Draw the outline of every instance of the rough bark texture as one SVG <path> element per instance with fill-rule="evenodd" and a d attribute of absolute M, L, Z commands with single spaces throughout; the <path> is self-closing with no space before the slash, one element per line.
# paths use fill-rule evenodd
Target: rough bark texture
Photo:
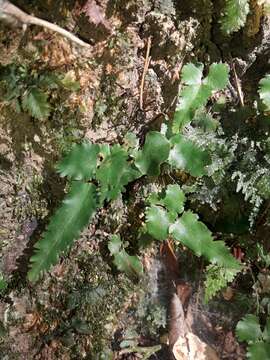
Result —
<path fill-rule="evenodd" d="M 27 263 L 34 242 L 40 235 L 53 211 L 63 196 L 65 184 L 55 174 L 54 165 L 64 151 L 70 148 L 72 142 L 87 139 L 96 142 L 121 142 L 125 133 L 131 130 L 141 137 L 149 128 L 158 128 L 166 116 L 172 117 L 179 85 L 179 74 L 182 64 L 195 58 L 207 64 L 237 57 L 239 69 L 243 70 L 243 82 L 249 84 L 254 77 L 253 68 L 259 64 L 262 70 L 269 70 L 266 44 L 269 40 L 269 24 L 266 20 L 262 27 L 259 12 L 254 19 L 250 18 L 246 29 L 227 40 L 219 33 L 217 16 L 222 1 L 198 0 L 183 1 L 159 0 L 19 1 L 13 1 L 25 11 L 62 26 L 75 34 L 91 45 L 89 49 L 78 48 L 64 38 L 42 28 L 28 27 L 24 33 L 19 29 L 0 24 L 0 62 L 2 66 L 9 63 L 24 64 L 34 71 L 54 71 L 62 73 L 70 72 L 80 83 L 80 92 L 71 93 L 53 91 L 49 96 L 54 109 L 47 121 L 37 121 L 22 113 L 18 113 L 4 102 L 0 102 L 0 203 L 1 207 L 0 242 L 0 264 L 2 273 L 10 279 L 10 293 L 0 300 L 0 357 L 4 359 L 102 359 L 110 359 L 113 350 L 119 350 L 119 343 L 130 317 L 124 311 L 138 299 L 137 286 L 120 276 L 116 278 L 109 270 L 109 265 L 105 262 L 107 235 L 127 219 L 137 220 L 140 208 L 138 198 L 134 203 L 135 216 L 130 214 L 121 199 L 100 213 L 68 254 L 35 288 L 26 282 Z M 151 37 L 151 59 L 146 74 L 142 94 L 140 94 L 147 44 Z M 227 350 L 232 359 L 241 359 L 242 351 L 232 338 Z M 151 339 L 141 336 L 141 344 L 151 345 Z M 164 344 L 160 359 L 166 359 L 167 348 Z M 140 95 L 143 100 L 143 108 L 140 107 Z M 132 354 L 124 359 L 135 359 Z M 147 279 L 145 288 L 150 287 Z M 239 50 L 239 41 L 243 44 Z"/>

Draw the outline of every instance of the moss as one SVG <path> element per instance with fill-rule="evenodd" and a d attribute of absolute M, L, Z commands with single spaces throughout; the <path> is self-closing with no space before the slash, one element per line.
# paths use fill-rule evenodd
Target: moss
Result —
<path fill-rule="evenodd" d="M 46 334 L 47 341 L 56 337 L 64 344 L 69 346 L 72 354 L 72 358 L 81 357 L 81 346 L 88 338 L 88 343 L 87 352 L 93 356 L 99 354 L 106 348 L 110 349 L 114 331 L 119 321 L 118 317 L 124 306 L 129 294 L 133 292 L 136 287 L 131 281 L 121 275 L 117 276 L 112 275 L 110 267 L 104 262 L 100 255 L 96 254 L 89 255 L 89 252 L 82 252 L 77 257 L 75 262 L 69 268 L 62 280 L 60 293 L 51 294 L 49 297 L 49 304 L 43 300 L 38 306 L 41 316 L 46 324 L 58 323 L 57 328 Z M 55 283 L 51 286 L 57 286 Z"/>

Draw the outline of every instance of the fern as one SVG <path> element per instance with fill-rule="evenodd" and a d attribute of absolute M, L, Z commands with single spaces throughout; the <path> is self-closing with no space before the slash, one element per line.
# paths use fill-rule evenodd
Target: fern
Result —
<path fill-rule="evenodd" d="M 247 357 L 252 360 L 256 360 L 269 359 L 270 357 L 270 318 L 267 319 L 264 331 L 262 331 L 259 321 L 258 317 L 252 314 L 247 314 L 242 320 L 238 322 L 236 329 L 236 335 L 240 341 L 244 341 L 248 343 L 247 353 Z"/>
<path fill-rule="evenodd" d="M 228 67 L 224 64 L 218 64 L 215 63 L 210 66 L 208 76 L 202 80 L 203 72 L 203 65 L 201 64 L 193 65 L 195 64 L 188 64 L 183 67 L 182 74 L 182 80 L 185 85 L 180 94 L 179 101 L 173 120 L 173 132 L 177 134 L 179 130 L 192 121 L 196 111 L 205 105 L 214 92 L 224 89 L 228 82 Z"/>
<path fill-rule="evenodd" d="M 71 150 L 57 166 L 57 171 L 71 180 L 71 191 L 60 208 L 52 218 L 45 233 L 40 241 L 35 246 L 36 250 L 34 255 L 31 259 L 31 267 L 28 276 L 31 281 L 37 280 L 42 272 L 47 271 L 57 260 L 61 253 L 65 252 L 98 208 L 103 206 L 104 201 L 111 201 L 116 199 L 128 183 L 144 175 L 156 176 L 160 174 L 162 164 L 167 163 L 173 168 L 183 169 L 194 176 L 202 176 L 206 174 L 206 167 L 210 165 L 210 160 L 207 152 L 183 134 L 177 134 L 168 139 L 164 132 L 150 131 L 141 150 L 137 150 L 138 140 L 129 135 L 126 139 L 123 146 L 117 145 L 110 146 L 106 144 L 102 145 L 87 143 L 74 146 Z M 197 215 L 186 211 L 179 219 L 179 215 L 184 211 L 185 195 L 178 185 L 170 185 L 162 198 L 153 196 L 146 211 L 146 226 L 149 233 L 158 240 L 164 240 L 170 235 L 194 251 L 199 256 L 203 254 L 210 262 L 237 269 L 239 265 L 229 253 L 223 242 L 214 242 L 209 231 L 204 224 L 198 221 Z M 214 64 L 210 66 L 208 77 L 202 80 L 202 65 L 197 66 L 189 64 L 184 67 L 182 77 L 186 85 L 180 99 L 180 105 L 173 123 L 175 129 L 191 121 L 197 109 L 204 105 L 213 92 L 225 87 L 228 80 L 228 68 L 222 64 Z M 122 262 L 131 260 L 121 247 Z M 183 236 L 183 228 L 188 236 Z M 120 259 L 115 255 L 115 259 Z"/>
<path fill-rule="evenodd" d="M 206 279 L 204 283 L 205 291 L 205 302 L 209 302 L 220 290 L 226 287 L 229 282 L 232 282 L 238 272 L 238 269 L 233 269 L 221 266 L 211 264 L 211 265 L 207 266 L 206 271 Z"/>
<path fill-rule="evenodd" d="M 221 29 L 224 33 L 228 35 L 239 30 L 239 29 L 245 25 L 246 19 L 249 12 L 249 1 L 247 0 L 226 0 L 225 3 L 225 7 L 223 11 L 224 14 L 221 20 Z"/>
<path fill-rule="evenodd" d="M 22 98 L 22 106 L 24 110 L 29 112 L 34 118 L 36 118 L 40 120 L 48 118 L 51 110 L 50 106 L 48 102 L 48 96 L 43 92 L 37 88 L 33 87 L 35 88 L 31 88 L 26 91 Z"/>
<path fill-rule="evenodd" d="M 216 264 L 222 267 L 232 269 L 236 272 L 240 271 L 241 267 L 240 263 L 231 255 L 228 249 L 222 241 L 214 241 L 210 232 L 206 226 L 202 222 L 198 221 L 198 216 L 190 211 L 184 211 L 181 217 L 177 216 L 183 212 L 184 198 L 182 195 L 178 204 L 179 208 L 177 212 L 173 211 L 172 210 L 168 203 L 158 196 L 154 196 L 152 195 L 149 200 L 151 205 L 146 210 L 146 228 L 149 234 L 158 240 L 164 240 L 170 235 L 175 241 L 180 243 L 192 250 L 197 256 L 203 256 L 213 264 Z M 180 187 L 176 186 L 174 189 L 170 189 L 170 197 L 174 191 L 175 193 L 175 199 L 179 198 Z M 167 188 L 166 194 L 168 194 L 168 190 Z"/>
<path fill-rule="evenodd" d="M 4 87 L 6 94 L 4 99 L 8 101 L 12 101 L 18 113 L 19 112 L 24 111 L 28 113 L 33 117 L 40 120 L 48 118 L 51 112 L 51 106 L 48 99 L 49 92 L 59 87 L 76 92 L 79 88 L 79 83 L 73 80 L 70 73 L 68 73 L 64 76 L 60 74 L 50 73 L 37 74 L 36 72 L 31 72 L 29 68 L 25 65 L 10 64 L 6 66 L 0 66 L 0 81 Z"/>
<path fill-rule="evenodd" d="M 137 277 L 143 274 L 143 268 L 141 263 L 138 257 L 136 256 L 131 256 L 126 252 L 125 247 L 121 240 L 121 238 L 117 235 L 113 235 L 108 245 L 109 250 L 114 259 L 113 261 L 118 270 L 123 272 L 127 274 L 128 276 L 133 277 Z"/>
<path fill-rule="evenodd" d="M 102 162 L 96 172 L 96 178 L 100 184 L 100 192 L 101 202 L 106 199 L 108 201 L 116 199 L 120 193 L 124 191 L 124 186 L 130 182 L 141 176 L 141 174 L 128 160 L 128 153 L 122 148 L 118 145 L 114 145 L 109 152 L 104 158 Z"/>
<path fill-rule="evenodd" d="M 146 231 L 157 240 L 164 240 L 171 236 L 175 241 L 180 243 L 187 247 L 194 252 L 196 256 L 203 256 L 212 264 L 207 267 L 207 276 L 205 284 L 205 300 L 208 301 L 221 289 L 226 286 L 228 282 L 232 281 L 235 276 L 241 269 L 241 265 L 230 253 L 228 249 L 222 241 L 214 241 L 211 234 L 206 225 L 198 220 L 198 216 L 190 211 L 184 212 L 185 195 L 178 185 L 169 185 L 165 193 L 165 197 L 153 193 L 148 200 L 150 204 L 145 213 L 146 219 Z M 181 217 L 177 216 L 182 213 Z"/>
<path fill-rule="evenodd" d="M 209 261 L 214 264 L 217 264 L 221 266 L 238 270 L 242 269 L 241 268 L 240 263 L 231 255 L 228 249 L 222 241 L 214 241 L 211 234 L 206 225 L 199 221 L 198 220 L 198 216 L 190 211 L 186 211 L 175 223 L 170 226 L 170 233 L 175 240 L 178 241 L 190 249 L 198 256 L 203 256 Z"/>
<path fill-rule="evenodd" d="M 30 259 L 31 267 L 27 277 L 32 281 L 36 281 L 42 272 L 46 271 L 57 262 L 59 255 L 67 250 L 77 236 L 93 215 L 98 207 L 102 206 L 105 200 L 114 200 L 123 191 L 126 184 L 142 175 L 129 158 L 127 151 L 118 145 L 110 147 L 107 145 L 99 145 L 88 143 L 73 146 L 71 150 L 57 166 L 57 169 L 61 176 L 67 176 L 72 180 L 70 193 L 52 218 L 50 222 L 47 230 L 40 241 L 35 246 L 36 250 L 34 256 Z M 95 180 L 96 185 L 85 182 L 90 180 Z"/>
<path fill-rule="evenodd" d="M 28 273 L 28 277 L 30 281 L 36 281 L 42 272 L 49 270 L 52 265 L 56 264 L 61 253 L 66 251 L 83 228 L 88 224 L 89 220 L 94 214 L 97 208 L 96 189 L 95 185 L 78 181 L 72 183 L 71 186 L 70 192 L 64 200 L 62 205 L 56 212 L 52 218 L 46 231 L 41 240 L 38 241 L 35 245 L 36 253 L 30 258 L 31 265 L 31 269 Z"/>
<path fill-rule="evenodd" d="M 91 180 L 96 171 L 97 165 L 98 156 L 100 148 L 99 145 L 94 144 L 86 142 L 80 145 L 74 145 L 68 155 L 65 156 L 60 163 L 56 167 L 61 177 L 66 177 L 76 180 Z"/>
<path fill-rule="evenodd" d="M 176 135 L 170 139 L 171 145 L 172 143 L 172 148 L 170 152 L 168 161 L 171 166 L 175 168 L 185 170 L 193 176 L 202 176 L 206 174 L 206 170 L 205 167 L 210 163 L 210 159 L 208 153 L 197 146 L 191 141 L 186 138 L 182 135 Z"/>

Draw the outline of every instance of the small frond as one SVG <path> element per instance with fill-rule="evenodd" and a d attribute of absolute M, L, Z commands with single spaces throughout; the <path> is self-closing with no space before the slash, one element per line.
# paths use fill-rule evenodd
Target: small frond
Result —
<path fill-rule="evenodd" d="M 207 102 L 214 92 L 224 89 L 228 82 L 228 66 L 221 63 L 214 63 L 210 66 L 208 76 L 202 80 L 203 72 L 203 64 L 196 64 L 189 63 L 182 68 L 182 80 L 185 85 L 183 89 L 180 93 L 178 106 L 177 106 L 173 121 L 173 132 L 177 134 L 179 130 L 192 121 L 196 111 L 206 105 Z"/>
<path fill-rule="evenodd" d="M 223 12 L 224 14 L 221 20 L 221 28 L 222 32 L 228 35 L 229 35 L 234 32 L 236 32 L 242 27 L 245 25 L 247 16 L 249 12 L 249 1 L 247 0 L 226 0 L 225 3 L 225 7 Z"/>
<path fill-rule="evenodd" d="M 39 120 L 46 119 L 49 117 L 51 109 L 50 105 L 48 102 L 48 96 L 38 88 L 34 87 L 35 88 L 29 88 L 25 93 L 22 98 L 22 106 L 24 110 L 29 112 L 33 117 L 39 119 Z"/>
<path fill-rule="evenodd" d="M 217 293 L 228 285 L 228 283 L 232 282 L 238 272 L 238 270 L 211 264 L 206 269 L 206 279 L 204 283 L 205 287 L 205 301 L 207 302 L 211 300 Z"/>
<path fill-rule="evenodd" d="M 130 277 L 139 277 L 143 272 L 143 268 L 141 263 L 138 257 L 129 255 L 126 251 L 123 243 L 118 235 L 113 235 L 110 240 L 109 244 L 108 245 L 109 250 L 114 259 L 113 262 L 119 271 L 123 272 Z"/>

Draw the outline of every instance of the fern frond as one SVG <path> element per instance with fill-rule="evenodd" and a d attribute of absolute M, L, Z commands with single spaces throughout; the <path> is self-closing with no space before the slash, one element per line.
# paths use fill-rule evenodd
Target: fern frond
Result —
<path fill-rule="evenodd" d="M 170 152 L 168 161 L 171 166 L 175 168 L 185 170 L 193 176 L 198 177 L 205 175 L 206 173 L 205 167 L 210 163 L 210 158 L 208 153 L 200 148 L 194 143 L 180 134 L 179 134 L 172 137 L 171 140 L 172 148 Z"/>
<path fill-rule="evenodd" d="M 228 268 L 239 270 L 241 269 L 240 263 L 230 254 L 229 250 L 225 245 L 223 241 L 214 241 L 212 237 L 211 233 L 204 223 L 198 221 L 198 216 L 190 211 L 188 211 L 183 214 L 181 218 L 171 225 L 169 231 L 174 239 L 190 249 L 198 256 L 203 256 L 211 262 L 211 263 Z"/>
<path fill-rule="evenodd" d="M 124 186 L 133 180 L 141 176 L 140 172 L 128 161 L 128 155 L 127 151 L 122 148 L 118 145 L 114 145 L 106 155 L 98 168 L 96 172 L 96 180 L 98 180 L 100 184 L 100 195 L 101 201 L 108 200 L 115 200 L 122 191 L 124 191 Z"/>
<path fill-rule="evenodd" d="M 113 262 L 119 271 L 126 273 L 129 277 L 139 277 L 143 272 L 143 268 L 142 264 L 137 256 L 131 256 L 126 252 L 125 247 L 121 239 L 118 235 L 113 235 L 110 240 L 108 247 L 111 254 L 114 258 Z"/>
<path fill-rule="evenodd" d="M 51 109 L 50 105 L 47 100 L 48 96 L 38 88 L 34 87 L 27 90 L 23 96 L 22 101 L 22 106 L 24 110 L 29 112 L 33 117 L 39 119 L 39 120 L 46 119 L 49 117 Z"/>
<path fill-rule="evenodd" d="M 179 102 L 173 120 L 173 132 L 176 133 L 187 124 L 191 122 L 197 110 L 206 105 L 208 99 L 212 96 L 213 92 L 224 89 L 228 82 L 228 69 L 227 65 L 219 63 L 215 63 L 210 66 L 208 76 L 202 80 L 203 72 L 203 65 L 199 64 L 195 65 L 190 63 L 183 67 L 182 74 L 182 80 L 185 85 L 180 94 Z"/>
<path fill-rule="evenodd" d="M 77 238 L 81 230 L 87 225 L 89 220 L 94 214 L 97 208 L 96 191 L 95 185 L 76 181 L 71 184 L 71 188 L 69 193 L 64 200 L 62 205 L 51 219 L 46 232 L 43 235 L 42 239 L 35 244 L 35 254 L 30 258 L 31 268 L 28 273 L 28 279 L 33 282 L 37 280 L 44 271 L 48 271 L 52 265 L 56 264 L 61 253 L 65 252 L 72 243 L 75 238 Z"/>
<path fill-rule="evenodd" d="M 152 194 L 148 200 L 151 205 L 146 211 L 146 229 L 148 233 L 158 240 L 165 240 L 170 234 L 175 241 L 184 245 L 194 252 L 196 256 L 203 256 L 210 262 L 224 268 L 237 272 L 241 269 L 241 265 L 231 254 L 223 241 L 214 241 L 214 240 L 210 231 L 205 224 L 198 220 L 198 215 L 190 211 L 185 211 L 180 218 L 179 215 L 183 210 L 185 199 L 180 187 L 176 185 L 168 185 L 164 199 L 157 194 Z M 171 200 L 173 195 L 177 204 L 177 208 L 171 206 L 172 204 Z"/>
<path fill-rule="evenodd" d="M 91 180 L 96 171 L 98 154 L 99 152 L 99 145 L 86 142 L 82 144 L 77 144 L 73 146 L 71 150 L 59 163 L 56 168 L 59 173 L 61 177 L 68 177 L 75 180 Z"/>
<path fill-rule="evenodd" d="M 167 160 L 169 155 L 170 147 L 170 143 L 164 135 L 159 132 L 155 131 L 150 131 L 146 137 L 145 143 L 142 150 L 138 151 L 135 159 L 135 163 L 136 167 L 140 170 L 141 174 L 145 175 L 146 174 L 150 176 L 158 176 L 160 173 L 160 168 L 161 164 Z"/>
<path fill-rule="evenodd" d="M 249 12 L 249 1 L 247 0 L 226 0 L 225 3 L 224 14 L 221 20 L 221 28 L 222 32 L 228 35 L 239 30 L 239 29 L 245 25 L 247 16 Z"/>
<path fill-rule="evenodd" d="M 233 281 L 234 277 L 236 276 L 239 271 L 240 270 L 228 268 L 212 264 L 206 267 L 206 279 L 204 283 L 205 287 L 205 302 L 207 302 L 211 300 L 219 291 L 226 287 L 228 283 Z"/>

